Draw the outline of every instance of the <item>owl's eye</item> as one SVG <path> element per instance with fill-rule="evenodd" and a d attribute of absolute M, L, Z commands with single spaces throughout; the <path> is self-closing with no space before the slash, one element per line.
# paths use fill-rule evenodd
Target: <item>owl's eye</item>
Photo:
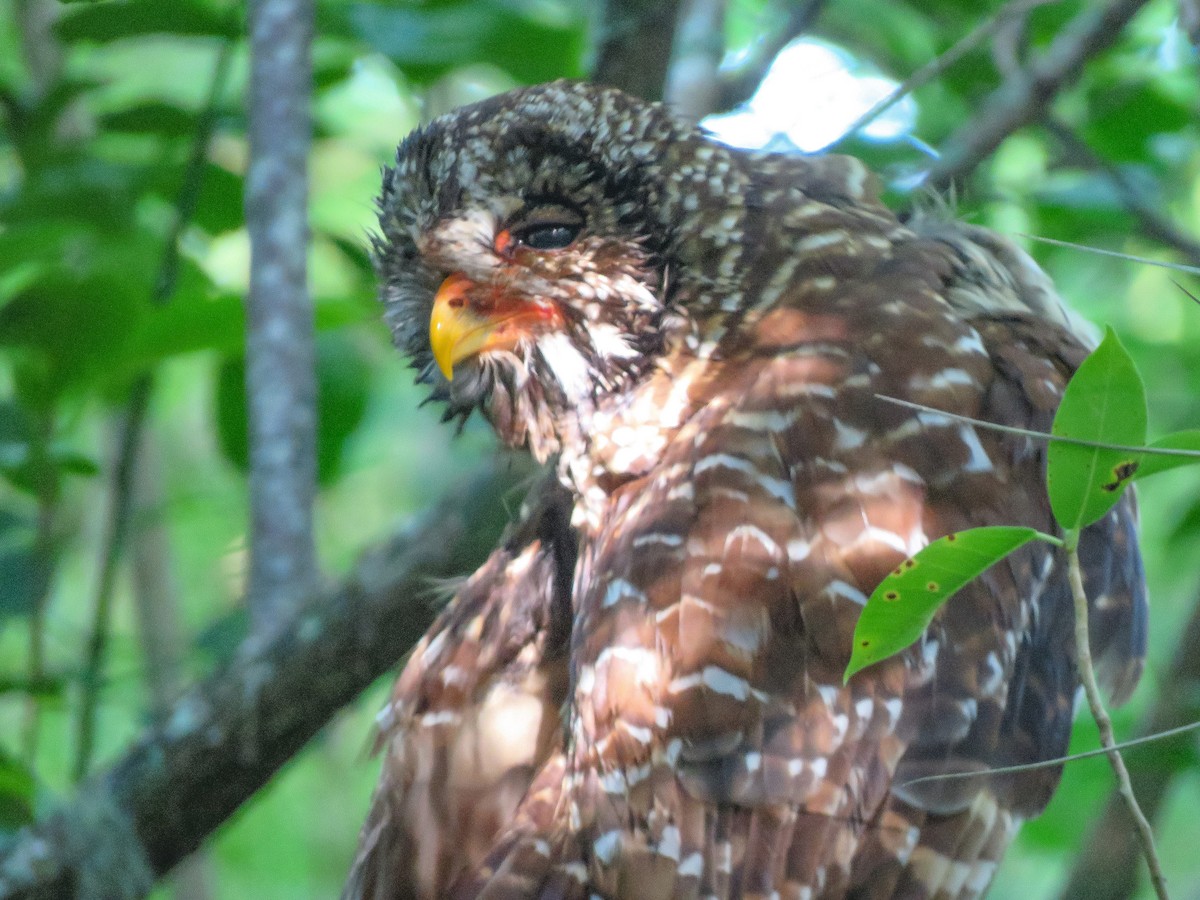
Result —
<path fill-rule="evenodd" d="M 518 243 L 537 250 L 554 250 L 563 249 L 569 246 L 579 234 L 581 227 L 577 225 L 557 224 L 548 224 L 515 231 L 514 236 Z"/>
<path fill-rule="evenodd" d="M 573 208 L 558 204 L 546 204 L 529 208 L 509 229 L 514 244 L 541 251 L 560 250 L 570 246 L 580 234 L 584 226 L 584 217 Z"/>

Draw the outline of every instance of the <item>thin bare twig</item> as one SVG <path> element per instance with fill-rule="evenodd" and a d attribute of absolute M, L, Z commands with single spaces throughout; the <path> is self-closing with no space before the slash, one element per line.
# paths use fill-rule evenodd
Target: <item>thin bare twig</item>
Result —
<path fill-rule="evenodd" d="M 946 411 L 919 403 L 876 393 L 876 398 L 893 404 L 998 432 L 1037 439 L 1099 449 L 1113 450 L 1133 454 L 1139 454 L 1155 456 L 1176 456 L 1196 459 L 1200 459 L 1200 451 L 1145 446 L 1137 447 L 1078 438 L 996 423 Z"/>
<path fill-rule="evenodd" d="M 971 779 L 977 779 L 983 776 L 989 776 L 1013 774 L 1038 770 L 1101 756 L 1107 756 L 1114 750 L 1123 750 L 1161 741 L 1200 729 L 1200 721 L 1194 721 L 1189 723 L 1151 734 L 1117 743 L 1111 747 L 1105 747 L 1023 764 L 998 767 L 977 771 L 951 772 L 925 776 L 905 781 L 896 787 L 906 788 L 916 784 Z"/>
<path fill-rule="evenodd" d="M 22 744 L 27 763 L 33 764 L 39 743 L 41 704 L 38 694 L 45 676 L 45 623 L 55 565 L 59 483 L 44 457 L 34 462 L 41 470 L 36 474 L 38 511 L 32 552 L 33 582 L 31 587 L 27 670 L 29 687 L 24 709 Z M 59 5 L 48 0 L 21 0 L 15 6 L 15 16 L 21 50 L 29 76 L 30 102 L 35 104 L 46 96 L 58 82 L 62 74 L 63 54 L 53 32 L 53 25 L 59 13 Z M 37 431 L 36 446 L 46 448 L 50 446 L 56 425 L 53 411 L 38 414 L 34 427 Z"/>
<path fill-rule="evenodd" d="M 1200 267 L 1151 259 L 1144 257 L 1053 238 L 1025 233 L 1017 233 L 1022 237 L 1035 241 L 1062 247 L 1080 250 L 1089 253 L 1116 258 L 1140 264 L 1186 272 L 1190 274 L 1200 275 Z"/>
<path fill-rule="evenodd" d="M 49 0 L 20 0 L 15 5 L 15 17 L 20 39 L 20 47 L 26 66 L 35 100 L 43 98 L 58 81 L 62 71 L 63 63 L 62 49 L 53 33 L 53 26 L 60 12 L 60 5 Z"/>
<path fill-rule="evenodd" d="M 1109 750 L 1108 757 L 1117 780 L 1119 794 L 1123 799 L 1134 822 L 1136 833 L 1149 869 L 1152 883 L 1159 900 L 1170 900 L 1158 856 L 1151 827 L 1140 807 L 1131 785 L 1129 775 L 1120 752 L 1116 749 L 1113 729 L 1097 683 L 1091 656 L 1088 622 L 1088 600 L 1083 584 L 1082 570 L 1078 553 L 1078 532 L 1067 534 L 1068 574 L 1074 600 L 1075 616 L 1075 645 L 1080 676 L 1093 717 L 1098 727 L 1102 746 Z"/>
<path fill-rule="evenodd" d="M 100 569 L 96 584 L 93 618 L 82 675 L 82 694 L 76 726 L 76 754 L 73 772 L 76 781 L 82 780 L 89 769 L 94 746 L 95 718 L 103 677 L 103 671 L 109 633 L 117 565 L 127 536 L 132 506 L 133 477 L 152 386 L 151 378 L 147 373 L 136 380 L 119 425 L 114 458 L 115 462 L 109 490 L 110 504 L 101 551 Z"/>
<path fill-rule="evenodd" d="M 1043 117 L 1053 99 L 1077 79 L 1087 61 L 1113 45 L 1127 25 L 1148 0 L 1111 0 L 1103 6 L 1090 6 L 1059 33 L 1050 46 L 1023 70 L 1008 79 L 985 101 L 979 114 L 963 124 L 941 147 L 941 154 L 926 174 L 926 184 L 942 190 L 975 168 L 1007 137 L 1020 128 Z"/>
<path fill-rule="evenodd" d="M 58 516 L 59 480 L 46 464 L 37 476 L 37 516 L 32 554 L 32 575 L 27 668 L 30 694 L 26 697 L 23 727 L 23 750 L 26 763 L 32 767 L 36 758 L 39 740 L 42 705 L 37 693 L 45 679 L 45 624 L 57 554 L 56 524 Z M 38 424 L 40 447 L 48 447 L 53 437 L 54 422 L 52 413 L 46 413 Z"/>
<path fill-rule="evenodd" d="M 1200 297 L 1198 297 L 1173 279 L 1171 279 L 1172 283 L 1191 300 L 1200 306 Z"/>

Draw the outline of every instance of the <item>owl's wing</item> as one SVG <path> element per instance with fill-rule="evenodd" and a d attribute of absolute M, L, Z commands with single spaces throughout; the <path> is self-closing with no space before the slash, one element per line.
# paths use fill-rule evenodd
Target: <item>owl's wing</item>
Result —
<path fill-rule="evenodd" d="M 566 694 L 571 574 L 574 568 L 575 540 L 569 526 L 570 499 L 551 476 L 532 493 L 520 519 L 497 550 L 461 588 L 413 652 L 380 716 L 379 746 L 385 749 L 382 774 L 361 834 L 358 852 L 342 895 L 343 900 L 399 900 L 403 898 L 440 898 L 453 880 L 478 866 L 524 797 L 535 774 L 561 743 L 559 711 Z"/>
<path fill-rule="evenodd" d="M 1043 811 L 1061 777 L 1061 765 L 1008 775 L 983 775 L 940 782 L 915 780 L 946 773 L 985 773 L 990 769 L 1040 762 L 1066 755 L 1078 682 L 1075 659 L 1073 602 L 1062 559 L 1040 543 L 994 567 L 973 587 L 952 598 L 929 637 L 938 642 L 932 678 L 910 687 L 905 698 L 905 718 L 911 725 L 907 747 L 893 775 L 892 789 L 859 841 L 849 878 L 857 898 L 926 897 L 981 897 L 1021 823 Z M 1127 699 L 1141 675 L 1146 651 L 1148 609 L 1141 558 L 1136 543 L 1136 504 L 1131 493 L 1111 513 L 1082 532 L 1080 550 L 1089 605 L 1091 649 L 1101 682 L 1116 703 Z M 1039 319 L 1018 315 L 974 322 L 996 368 L 978 418 L 1047 432 L 1063 385 L 1082 359 L 1084 349 L 1073 339 Z M 1006 441 L 999 444 L 1013 462 L 1032 453 L 1033 474 L 1042 472 L 1045 451 L 1040 444 Z M 995 602 L 1003 593 L 1023 598 L 1019 607 Z M 1015 503 L 1007 521 L 1028 523 Z M 1010 480 L 1029 467 L 1016 465 Z M 1003 459 L 985 443 L 992 460 Z"/>
<path fill-rule="evenodd" d="M 455 896 L 656 898 L 765 896 L 974 897 L 984 890 L 1019 823 L 1042 809 L 1059 777 L 1056 768 L 1018 775 L 988 776 L 991 767 L 1052 758 L 1065 750 L 1077 680 L 1071 642 L 1073 616 L 1062 561 L 1045 545 L 1027 546 L 954 596 L 917 647 L 841 683 L 856 620 L 869 592 L 896 564 L 937 536 L 983 524 L 1020 524 L 1054 530 L 1043 484 L 1045 444 L 890 404 L 881 394 L 976 418 L 1046 430 L 1067 378 L 1087 351 L 1062 324 L 1031 310 L 945 301 L 973 272 L 949 245 L 915 239 L 869 279 L 849 282 L 824 316 L 779 306 L 747 326 L 756 340 L 694 382 L 676 372 L 670 390 L 711 392 L 700 412 L 679 430 L 652 473 L 615 491 L 598 532 L 583 543 L 577 572 L 572 694 L 565 754 L 551 759 L 497 847 Z M 1123 693 L 1137 679 L 1145 644 L 1145 605 L 1129 500 L 1087 532 L 1084 552 L 1095 594 L 1093 640 Z M 973 774 L 961 780 L 910 784 L 918 776 L 948 772 Z"/>

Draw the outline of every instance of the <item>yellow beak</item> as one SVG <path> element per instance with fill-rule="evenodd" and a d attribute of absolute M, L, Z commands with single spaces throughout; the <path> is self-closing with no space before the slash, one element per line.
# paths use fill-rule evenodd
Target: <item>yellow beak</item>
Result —
<path fill-rule="evenodd" d="M 477 315 L 471 310 L 467 295 L 473 285 L 465 276 L 454 274 L 447 278 L 436 293 L 430 320 L 430 343 L 434 358 L 439 368 L 448 380 L 453 379 L 453 368 L 455 364 L 483 350 L 495 326 L 494 320 Z"/>

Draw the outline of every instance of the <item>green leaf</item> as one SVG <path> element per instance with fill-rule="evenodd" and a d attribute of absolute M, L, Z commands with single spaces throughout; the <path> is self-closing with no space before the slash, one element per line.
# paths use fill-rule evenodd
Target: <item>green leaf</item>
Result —
<path fill-rule="evenodd" d="M 23 763 L 0 750 L 0 832 L 12 832 L 33 821 L 36 784 L 32 771 Z"/>
<path fill-rule="evenodd" d="M 235 354 L 245 343 L 245 307 L 241 297 L 231 294 L 204 295 L 197 290 L 179 294 L 170 303 L 152 308 L 144 315 L 129 340 L 129 363 L 136 368 L 152 366 L 167 358 L 206 349 L 214 349 L 224 354 Z M 184 265 L 191 267 L 185 259 Z"/>
<path fill-rule="evenodd" d="M 1200 464 L 1200 456 L 1144 454 L 1133 478 L 1140 479 L 1150 475 L 1188 465 Z M 1186 450 L 1200 453 L 1200 429 L 1192 429 L 1179 432 L 1164 436 L 1148 445 L 1152 449 Z"/>
<path fill-rule="evenodd" d="M 852 655 L 844 676 L 845 682 L 861 670 L 906 649 L 920 637 L 944 602 L 966 584 L 1007 555 L 1041 535 L 1034 528 L 994 526 L 975 528 L 945 536 L 931 543 L 891 572 L 872 593 L 855 627 Z"/>
<path fill-rule="evenodd" d="M 18 392 L 12 397 L 0 399 L 0 474 L 15 489 L 35 497 L 49 497 L 58 492 L 65 447 L 46 443 L 45 426 L 39 426 L 23 393 L 24 383 L 19 377 L 14 384 Z M 4 580 L 8 523 L 4 513 L 0 511 L 0 593 L 7 589 Z M 5 598 L 0 596 L 0 611 L 5 606 Z"/>
<path fill-rule="evenodd" d="M 1187 128 L 1193 120 L 1194 111 L 1188 102 L 1171 96 L 1164 86 L 1151 79 L 1143 78 L 1138 80 L 1115 85 L 1110 82 L 1097 82 L 1089 93 L 1087 117 L 1082 136 L 1092 150 L 1111 164 L 1130 162 L 1142 164 L 1151 157 L 1146 152 L 1147 142 L 1160 133 L 1173 134 Z M 1151 192 L 1138 192 L 1143 196 L 1149 196 Z"/>
<path fill-rule="evenodd" d="M 1052 427 L 1052 434 L 1113 445 L 1142 446 L 1146 441 L 1147 409 L 1144 385 L 1134 362 L 1110 326 L 1100 345 L 1084 361 L 1067 386 Z M 1058 523 L 1066 530 L 1078 530 L 1096 521 L 1111 509 L 1139 466 L 1140 454 L 1114 449 L 1104 449 L 1052 441 L 1047 452 L 1047 485 L 1053 512 Z"/>
<path fill-rule="evenodd" d="M 358 344 L 344 331 L 319 332 L 316 339 L 317 409 L 317 481 L 326 486 L 338 476 L 347 443 L 360 424 L 366 410 L 370 380 L 370 367 Z M 221 449 L 227 459 L 242 471 L 247 471 L 249 463 L 247 411 L 245 393 L 245 362 L 242 357 L 224 362 L 218 374 L 216 397 L 216 417 Z"/>
<path fill-rule="evenodd" d="M 180 0 L 167 4 L 152 0 L 128 0 L 128 2 L 79 5 L 57 22 L 54 29 L 58 39 L 67 42 L 83 41 L 105 43 L 142 35 L 163 33 L 178 35 L 201 36 L 215 35 L 229 37 L 237 36 L 237 21 L 208 4 L 191 0 Z"/>
<path fill-rule="evenodd" d="M 191 221 L 212 235 L 234 230 L 243 225 L 244 221 L 243 209 L 244 183 L 243 177 L 224 168 L 210 163 L 205 167 L 200 195 Z"/>
<path fill-rule="evenodd" d="M 23 697 L 34 698 L 45 701 L 60 700 L 65 696 L 68 685 L 68 676 L 54 673 L 44 673 L 33 679 L 27 674 L 5 675 L 0 673 L 0 695 L 11 693 L 20 693 Z"/>
<path fill-rule="evenodd" d="M 153 135 L 160 138 L 187 137 L 194 135 L 197 129 L 197 117 L 193 114 L 170 104 L 159 102 L 146 102 L 105 114 L 100 119 L 99 125 L 107 132 L 123 132 Z"/>
<path fill-rule="evenodd" d="M 585 46 L 583 17 L 573 7 L 533 3 L 500 2 L 496 0 L 461 0 L 435 4 L 388 6 L 371 3 L 355 3 L 348 10 L 351 26 L 360 38 L 395 61 L 411 77 L 421 80 L 433 79 L 456 67 L 488 61 L 519 80 L 528 83 L 582 75 Z"/>
<path fill-rule="evenodd" d="M 247 406 L 245 391 L 246 367 L 244 358 L 232 358 L 223 361 L 218 370 L 215 397 L 215 418 L 220 449 L 227 460 L 243 473 L 247 472 L 249 467 Z"/>
<path fill-rule="evenodd" d="M 361 423 L 366 410 L 371 372 L 370 367 L 359 345 L 346 330 L 318 333 L 317 338 L 318 423 L 317 443 L 318 482 L 325 486 L 337 477 L 348 441 Z"/>

